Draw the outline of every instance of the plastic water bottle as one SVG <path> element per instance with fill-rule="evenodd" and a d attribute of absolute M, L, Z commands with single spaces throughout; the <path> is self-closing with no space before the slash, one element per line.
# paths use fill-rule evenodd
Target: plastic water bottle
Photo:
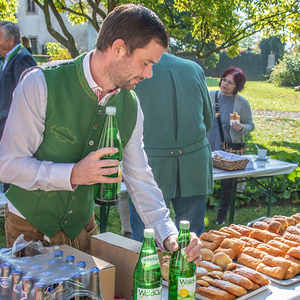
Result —
<path fill-rule="evenodd" d="M 119 161 L 119 172 L 108 176 L 109 177 L 122 177 L 122 154 L 123 150 L 116 118 L 116 108 L 112 106 L 108 106 L 106 109 L 106 118 L 103 127 L 99 142 L 98 149 L 109 147 L 114 147 L 119 149 L 118 153 L 105 155 L 100 159 L 115 159 Z M 99 183 L 94 186 L 94 194 L 97 205 L 98 204 L 107 206 L 116 205 L 120 197 L 121 189 L 121 182 L 116 183 Z"/>
<path fill-rule="evenodd" d="M 190 300 L 195 299 L 196 280 L 195 269 L 195 264 L 186 260 L 187 255 L 185 251 L 186 248 L 190 242 L 190 233 L 189 231 L 190 225 L 189 221 L 180 221 L 180 228 L 179 235 L 177 241 L 179 245 L 179 249 L 173 253 L 170 261 L 169 268 L 169 300 L 177 300 L 181 299 Z"/>
<path fill-rule="evenodd" d="M 37 281 L 34 285 L 35 294 L 35 298 L 33 299 L 38 300 L 44 300 L 45 298 L 45 291 L 44 293 L 46 286 L 45 282 L 39 281 Z"/>
<path fill-rule="evenodd" d="M 144 229 L 144 238 L 142 246 L 136 267 L 134 272 L 133 279 L 133 286 L 134 300 L 158 300 L 162 299 L 162 276 L 161 271 L 160 264 L 154 240 L 154 229 Z"/>
<path fill-rule="evenodd" d="M 31 292 L 33 288 L 33 276 L 29 275 L 26 275 L 22 277 L 22 288 L 20 300 L 32 300 L 32 294 Z"/>
<path fill-rule="evenodd" d="M 4 262 L 1 266 L 0 288 L 0 299 L 9 299 L 11 294 L 11 264 L 9 263 Z"/>
<path fill-rule="evenodd" d="M 97 296 L 98 298 L 103 300 L 101 292 L 100 281 L 100 269 L 96 267 L 93 267 L 89 269 L 90 276 L 89 283 L 89 291 L 93 293 L 93 295 Z M 94 298 L 87 297 L 84 299 L 88 300 L 92 300 Z"/>
<path fill-rule="evenodd" d="M 12 293 L 11 300 L 20 300 L 21 290 L 21 285 L 22 275 L 23 273 L 21 269 L 17 268 L 12 270 Z"/>

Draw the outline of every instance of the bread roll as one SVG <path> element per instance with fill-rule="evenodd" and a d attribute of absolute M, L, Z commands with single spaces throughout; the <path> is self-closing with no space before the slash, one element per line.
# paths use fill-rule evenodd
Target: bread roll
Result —
<path fill-rule="evenodd" d="M 205 232 L 201 234 L 200 237 L 199 236 L 201 243 L 202 241 L 203 248 L 207 248 L 213 251 L 218 248 L 221 242 L 223 241 L 224 237 L 223 237 L 219 235 L 213 234 L 211 233 Z"/>
<path fill-rule="evenodd" d="M 253 223 L 252 226 L 253 228 L 263 230 L 267 230 L 268 228 L 268 224 L 264 222 L 260 221 L 257 221 Z"/>
<path fill-rule="evenodd" d="M 266 277 L 254 270 L 252 270 L 245 268 L 239 268 L 235 270 L 235 273 L 243 276 L 249 279 L 253 282 L 256 283 L 261 286 L 265 286 L 265 285 L 269 284 L 269 280 Z"/>
<path fill-rule="evenodd" d="M 288 233 L 290 232 L 285 232 L 283 236 L 283 238 L 297 243 L 300 243 L 300 236 L 294 234 Z"/>
<path fill-rule="evenodd" d="M 280 222 L 276 221 L 273 221 L 269 223 L 268 227 L 268 231 L 272 232 L 273 233 L 281 235 L 283 231 L 283 228 Z"/>
<path fill-rule="evenodd" d="M 232 259 L 226 254 L 223 252 L 218 252 L 220 253 L 215 253 L 212 258 L 211 262 L 219 266 L 224 270 L 226 269 L 228 264 L 232 263 Z"/>
<path fill-rule="evenodd" d="M 227 270 L 229 271 L 233 271 L 238 268 L 238 265 L 235 263 L 231 263 L 227 265 Z"/>
<path fill-rule="evenodd" d="M 231 238 L 231 235 L 227 233 L 218 231 L 216 230 L 210 230 L 209 233 L 213 233 L 214 234 L 219 235 L 225 238 Z"/>
<path fill-rule="evenodd" d="M 300 223 L 300 216 L 296 214 L 291 216 L 294 220 L 295 220 L 296 224 Z"/>
<path fill-rule="evenodd" d="M 248 237 L 250 234 L 250 230 L 248 228 L 238 225 L 232 224 L 228 227 L 231 228 L 237 231 L 243 236 L 244 236 Z"/>
<path fill-rule="evenodd" d="M 195 274 L 196 272 L 196 278 L 199 279 L 203 276 L 207 275 L 208 274 L 208 270 L 206 268 L 200 267 L 196 267 Z"/>
<path fill-rule="evenodd" d="M 251 247 L 256 247 L 260 244 L 262 243 L 262 242 L 252 238 L 248 237 L 246 237 L 242 236 L 241 238 L 240 236 L 240 240 L 245 241 L 251 244 L 253 246 Z"/>
<path fill-rule="evenodd" d="M 201 279 L 197 279 L 199 280 L 196 280 L 196 284 L 197 284 L 203 287 L 208 287 L 211 285 L 206 281 Z"/>
<path fill-rule="evenodd" d="M 272 241 L 269 241 L 267 245 L 269 245 L 278 249 L 282 251 L 283 255 L 286 255 L 287 252 L 290 248 L 291 247 L 279 241 L 275 240 L 270 240 Z"/>
<path fill-rule="evenodd" d="M 291 261 L 288 261 L 292 264 L 291 265 L 286 272 L 284 278 L 286 280 L 291 279 L 297 275 L 298 273 L 299 275 L 300 269 L 300 265 Z"/>
<path fill-rule="evenodd" d="M 281 280 L 285 277 L 286 272 L 291 265 L 291 263 L 285 259 L 281 257 L 275 257 L 268 255 L 263 258 L 261 263 L 257 266 L 256 270 L 264 274 L 280 280 Z"/>
<path fill-rule="evenodd" d="M 297 224 L 294 218 L 290 217 L 285 217 L 286 222 L 287 220 L 288 227 L 293 226 L 295 226 Z"/>
<path fill-rule="evenodd" d="M 212 250 L 211 252 L 211 250 L 206 248 L 202 248 L 202 254 L 201 252 L 202 258 L 202 260 L 207 261 L 211 261 L 212 258 L 214 254 Z"/>
<path fill-rule="evenodd" d="M 261 263 L 261 259 L 257 258 L 254 257 L 244 253 L 241 253 L 237 260 L 237 263 L 252 269 L 255 270 L 256 270 L 257 266 Z"/>
<path fill-rule="evenodd" d="M 232 238 L 239 238 L 243 235 L 242 234 L 235 230 L 231 228 L 227 227 L 223 227 L 218 231 L 223 232 L 230 234 Z"/>
<path fill-rule="evenodd" d="M 223 252 L 225 253 L 233 260 L 236 256 L 242 247 L 242 242 L 237 239 L 231 239 L 225 238 L 220 245 L 220 247 L 214 251 L 215 254 L 219 252 Z"/>
<path fill-rule="evenodd" d="M 269 217 L 266 218 L 262 220 L 262 221 L 268 224 L 274 221 L 276 219 Z"/>
<path fill-rule="evenodd" d="M 263 242 L 264 243 L 266 243 L 271 240 L 275 238 L 277 235 L 266 230 L 255 229 L 251 232 L 249 237 L 256 239 Z"/>
<path fill-rule="evenodd" d="M 261 259 L 265 256 L 269 254 L 256 248 L 251 247 L 247 247 L 243 249 L 243 253 L 244 253 L 258 259 Z"/>
<path fill-rule="evenodd" d="M 290 248 L 286 254 L 294 257 L 298 259 L 300 259 L 300 246 L 298 247 L 294 247 Z"/>
<path fill-rule="evenodd" d="M 223 271 L 223 269 L 219 266 L 211 262 L 205 261 L 201 261 L 198 266 L 199 267 L 201 267 L 207 270 L 208 271 Z"/>
<path fill-rule="evenodd" d="M 252 281 L 245 277 L 235 273 L 231 272 L 227 272 L 223 275 L 222 279 L 226 281 L 230 281 L 230 282 L 241 286 L 245 288 L 246 289 L 250 289 L 254 286 L 253 285 Z"/>
<path fill-rule="evenodd" d="M 196 289 L 196 293 L 204 297 L 208 298 L 212 300 L 233 300 L 237 298 L 234 295 L 227 292 L 221 289 L 217 288 L 213 286 L 208 286 L 210 287 L 200 287 Z"/>
<path fill-rule="evenodd" d="M 274 219 L 282 224 L 283 231 L 284 229 L 285 231 L 288 226 L 288 223 L 287 222 L 284 218 L 280 217 L 274 217 Z"/>
<path fill-rule="evenodd" d="M 298 228 L 295 226 L 291 226 L 287 228 L 286 231 L 292 234 L 299 235 L 300 237 L 300 228 Z"/>
<path fill-rule="evenodd" d="M 292 241 L 289 240 L 284 238 L 285 237 L 275 237 L 274 240 L 279 241 L 289 246 L 290 247 L 295 247 L 300 246 L 300 243 L 299 243 Z"/>
<path fill-rule="evenodd" d="M 300 267 L 300 259 L 298 259 L 294 257 L 289 255 L 285 255 L 285 257 L 284 258 L 289 261 L 293 262 L 299 265 Z"/>
<path fill-rule="evenodd" d="M 272 256 L 277 257 L 283 257 L 284 255 L 284 253 L 279 249 L 272 246 L 268 244 L 261 244 L 255 249 L 258 249 L 267 253 Z"/>

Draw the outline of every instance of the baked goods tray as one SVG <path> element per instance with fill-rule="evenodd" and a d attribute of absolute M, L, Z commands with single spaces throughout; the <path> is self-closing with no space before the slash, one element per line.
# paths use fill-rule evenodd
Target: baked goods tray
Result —
<path fill-rule="evenodd" d="M 258 272 L 268 278 L 269 280 L 280 285 L 287 286 L 294 284 L 298 282 L 300 282 L 300 275 L 298 275 L 291 279 L 285 280 L 280 280 L 264 274 L 260 272 Z M 238 266 L 248 268 L 240 264 L 238 264 Z"/>
<path fill-rule="evenodd" d="M 258 289 L 248 293 L 245 295 L 241 297 L 237 297 L 236 300 L 242 300 L 250 298 L 257 294 L 258 294 L 268 289 L 269 289 L 269 284 Z M 210 300 L 209 298 L 202 296 L 198 294 L 196 294 L 195 297 L 197 299 L 206 300 Z M 164 286 L 168 286 L 168 282 L 164 280 L 163 279 L 163 284 Z"/>

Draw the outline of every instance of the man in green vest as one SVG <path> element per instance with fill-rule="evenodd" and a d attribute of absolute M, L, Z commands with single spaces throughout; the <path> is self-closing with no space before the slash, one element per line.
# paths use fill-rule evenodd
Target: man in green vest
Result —
<path fill-rule="evenodd" d="M 18 236 L 23 233 L 26 240 L 40 240 L 46 245 L 66 243 L 86 252 L 90 252 L 90 236 L 97 233 L 97 228 L 94 218 L 93 184 L 101 182 L 108 183 L 120 182 L 121 178 L 110 178 L 106 176 L 117 172 L 118 160 L 99 160 L 104 155 L 117 152 L 116 148 L 97 148 L 105 115 L 106 106 L 111 105 L 116 107 L 116 116 L 123 146 L 122 171 L 124 181 L 138 212 L 146 226 L 155 229 L 155 237 L 159 245 L 166 250 L 172 251 L 178 248 L 176 240 L 178 232 L 169 215 L 169 211 L 165 205 L 161 191 L 155 182 L 144 151 L 142 139 L 143 119 L 139 101 L 132 90 L 137 83 L 152 76 L 152 67 L 159 59 L 168 46 L 169 41 L 166 29 L 161 21 L 152 11 L 140 5 L 127 4 L 119 6 L 106 17 L 99 33 L 95 49 L 70 61 L 55 62 L 41 68 L 36 68 L 25 74 L 15 91 L 12 109 L 9 115 L 0 146 L 0 181 L 10 182 L 11 186 L 7 194 L 8 206 L 5 217 L 6 237 L 9 248 Z M 199 262 L 201 251 L 201 244 L 195 234 L 191 234 L 192 239 L 187 251 L 189 261 Z"/>
<path fill-rule="evenodd" d="M 168 53 L 164 53 L 159 62 L 153 68 L 153 77 L 138 84 L 134 90 L 139 98 L 144 115 L 144 143 L 146 152 L 156 181 L 163 194 L 167 207 L 172 203 L 174 210 L 177 229 L 181 220 L 190 220 L 190 230 L 200 236 L 205 227 L 204 220 L 206 212 L 206 195 L 213 193 L 213 173 L 211 149 L 206 133 L 211 127 L 213 119 L 213 111 L 202 68 L 194 62 L 189 60 L 180 58 Z M 130 204 L 130 220 L 133 239 L 142 241 L 144 225 L 134 206 Z"/>

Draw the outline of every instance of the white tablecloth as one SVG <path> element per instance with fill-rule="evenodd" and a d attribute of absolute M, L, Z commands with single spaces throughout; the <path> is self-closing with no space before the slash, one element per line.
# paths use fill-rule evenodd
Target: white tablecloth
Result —
<path fill-rule="evenodd" d="M 245 177 L 258 177 L 278 175 L 283 174 L 287 174 L 298 168 L 298 165 L 283 161 L 281 161 L 269 158 L 265 161 L 257 160 L 255 155 L 245 155 L 239 157 L 244 158 L 248 158 L 250 161 L 245 169 L 246 170 L 234 171 L 227 171 L 215 168 L 213 170 L 213 176 L 214 180 L 224 179 L 228 178 Z M 216 153 L 224 157 L 232 154 L 221 151 L 216 151 L 212 153 Z"/>

